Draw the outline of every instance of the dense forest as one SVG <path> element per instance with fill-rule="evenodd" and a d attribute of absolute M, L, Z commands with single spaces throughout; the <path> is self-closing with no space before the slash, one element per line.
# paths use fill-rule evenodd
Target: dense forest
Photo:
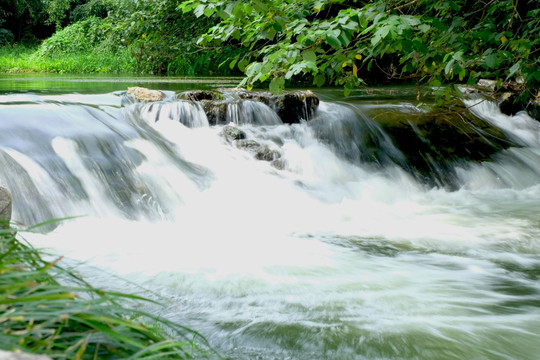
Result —
<path fill-rule="evenodd" d="M 241 1 L 194 0 L 0 0 L 0 72 L 34 71 L 84 73 L 126 73 L 176 75 L 244 75 L 243 87 L 268 87 L 276 93 L 292 82 L 308 86 L 343 85 L 346 94 L 358 86 L 405 82 L 438 86 L 442 84 L 475 83 L 482 78 L 497 80 L 499 88 L 505 81 L 518 81 L 522 102 L 537 96 L 540 80 L 539 58 L 540 48 L 540 8 L 538 0 L 490 0 L 482 1 L 460 0 L 437 1 L 431 0 L 331 0 L 309 1 L 289 0 Z"/>

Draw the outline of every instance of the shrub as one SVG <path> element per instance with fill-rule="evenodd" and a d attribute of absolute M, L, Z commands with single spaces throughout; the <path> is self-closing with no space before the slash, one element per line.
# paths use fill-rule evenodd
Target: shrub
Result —
<path fill-rule="evenodd" d="M 38 56 L 49 57 L 54 57 L 61 54 L 65 54 L 87 52 L 100 43 L 106 35 L 106 29 L 101 26 L 101 20 L 95 17 L 92 17 L 68 26 L 63 29 L 58 31 L 52 36 L 43 42 L 38 52 Z"/>

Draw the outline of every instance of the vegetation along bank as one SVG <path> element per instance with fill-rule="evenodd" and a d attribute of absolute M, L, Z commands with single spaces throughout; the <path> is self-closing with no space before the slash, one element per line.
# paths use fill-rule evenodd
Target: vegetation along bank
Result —
<path fill-rule="evenodd" d="M 475 84 L 481 79 L 495 79 L 496 89 L 501 89 L 509 82 L 517 83 L 515 101 L 522 108 L 531 107 L 538 95 L 540 79 L 539 57 L 540 49 L 540 6 L 537 0 L 498 0 L 485 3 L 471 0 L 374 0 L 370 1 L 340 0 L 301 1 L 297 0 L 239 1 L 207 0 L 28 0 L 0 1 L 0 72 L 118 73 L 179 75 L 245 75 L 242 87 L 268 87 L 275 93 L 287 86 L 342 86 L 347 94 L 357 87 L 406 82 L 437 87 L 444 84 Z M 439 98 L 442 102 L 454 93 L 451 86 L 440 91 Z"/>

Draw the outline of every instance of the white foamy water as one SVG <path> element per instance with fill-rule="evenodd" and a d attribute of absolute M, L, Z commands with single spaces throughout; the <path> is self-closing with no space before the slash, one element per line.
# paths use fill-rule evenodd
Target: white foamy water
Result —
<path fill-rule="evenodd" d="M 540 349 L 540 152 L 533 122 L 516 130 L 505 122 L 517 120 L 483 108 L 479 114 L 523 141 L 524 147 L 504 150 L 490 162 L 463 164 L 458 170 L 461 187 L 455 191 L 425 186 L 397 166 L 374 167 L 348 161 L 318 137 L 310 123 L 256 126 L 256 121 L 233 121 L 247 136 L 281 155 L 276 164 L 260 160 L 222 136 L 223 126 L 208 127 L 199 110 L 192 110 L 193 121 L 182 121 L 184 105 L 170 103 L 160 114 L 147 107 L 139 120 L 131 113 L 108 109 L 99 123 L 117 130 L 108 142 L 88 142 L 87 136 L 67 136 L 59 130 L 57 135 L 39 140 L 51 160 L 42 160 L 29 145 L 15 150 L 0 148 L 25 170 L 44 200 L 34 206 L 84 210 L 88 216 L 66 221 L 48 234 L 25 234 L 34 245 L 67 257 L 68 261 L 83 261 L 79 271 L 94 285 L 146 294 L 163 300 L 165 309 L 150 309 L 201 332 L 220 353 L 232 359 L 536 359 Z M 324 116 L 351 111 L 337 104 L 323 103 Z M 16 205 L 14 217 L 24 218 L 25 212 Z M 64 199 L 56 194 L 67 188 Z M 54 186 L 47 183 L 61 177 Z M 20 142 L 32 141 L 21 136 Z"/>

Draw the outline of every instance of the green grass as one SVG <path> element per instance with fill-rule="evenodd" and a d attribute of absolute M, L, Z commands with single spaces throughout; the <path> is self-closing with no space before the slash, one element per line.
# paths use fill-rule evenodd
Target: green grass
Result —
<path fill-rule="evenodd" d="M 83 280 L 71 270 L 61 267 L 61 257 L 51 262 L 44 260 L 39 252 L 19 237 L 13 229 L 0 229 L 0 349 L 12 351 L 19 350 L 25 352 L 46 354 L 55 359 L 166 359 L 219 358 L 209 347 L 205 339 L 195 331 L 140 310 L 141 302 L 153 302 L 139 296 L 96 289 Z"/>
<path fill-rule="evenodd" d="M 0 73 L 37 73 L 41 72 L 52 73 L 74 73 L 78 74 L 93 73 L 124 74 L 132 74 L 137 72 L 136 63 L 127 50 L 123 50 L 116 53 L 108 52 L 110 51 L 94 52 L 90 51 L 77 53 L 61 53 L 55 56 L 40 56 L 37 47 L 31 47 L 19 45 L 9 45 L 0 48 Z"/>

